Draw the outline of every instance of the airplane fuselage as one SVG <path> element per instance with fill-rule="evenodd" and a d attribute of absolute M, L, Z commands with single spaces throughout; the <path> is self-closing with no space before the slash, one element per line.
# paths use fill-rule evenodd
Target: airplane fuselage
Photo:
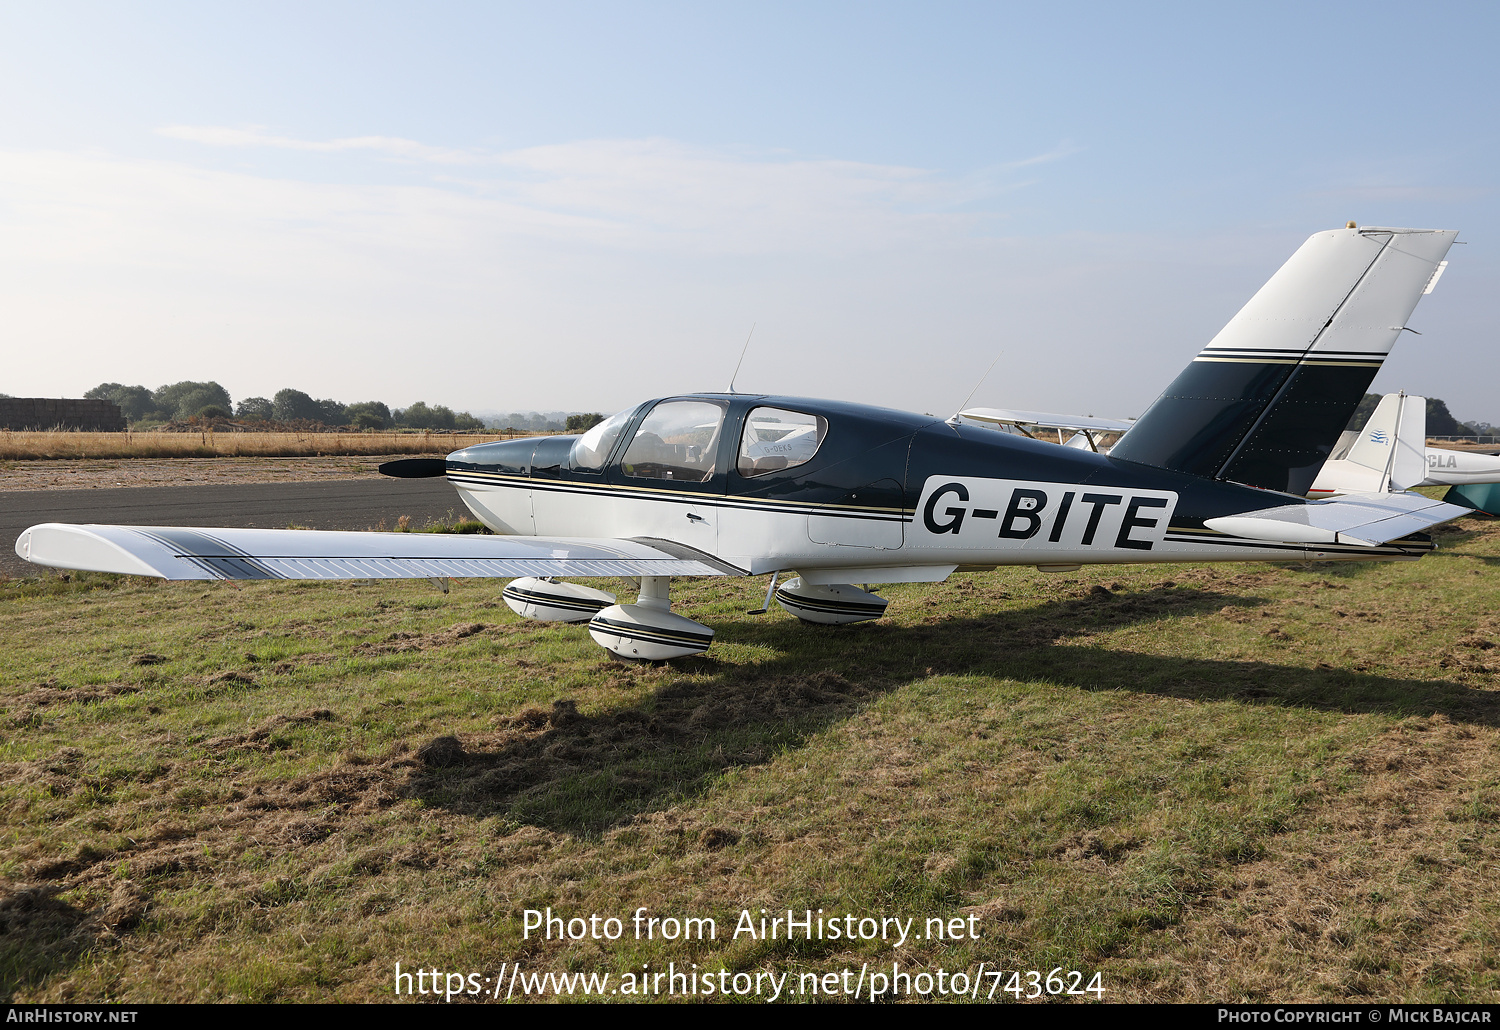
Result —
<path fill-rule="evenodd" d="M 702 394 L 645 403 L 629 413 L 598 468 L 582 468 L 574 458 L 575 437 L 544 437 L 477 445 L 447 456 L 447 475 L 475 516 L 497 533 L 546 536 L 610 536 L 671 542 L 753 575 L 795 569 L 811 582 L 941 580 L 957 568 L 1014 565 L 1065 567 L 1083 564 L 1199 561 L 1412 558 L 1431 548 L 1425 541 L 1407 540 L 1380 546 L 1281 543 L 1234 538 L 1205 528 L 1204 520 L 1300 501 L 1288 495 L 1221 482 L 915 414 L 847 403 L 775 396 Z M 691 482 L 662 477 L 659 462 L 646 466 L 628 460 L 655 407 L 673 402 L 722 412 L 722 420 L 707 443 L 674 445 L 695 455 Z M 765 471 L 745 457 L 756 449 L 747 442 L 768 411 L 820 420 L 816 452 L 793 466 Z"/>
<path fill-rule="evenodd" d="M 1429 447 L 1424 451 L 1428 470 L 1426 479 L 1419 485 L 1428 486 L 1500 482 L 1500 456 L 1490 454 Z"/>

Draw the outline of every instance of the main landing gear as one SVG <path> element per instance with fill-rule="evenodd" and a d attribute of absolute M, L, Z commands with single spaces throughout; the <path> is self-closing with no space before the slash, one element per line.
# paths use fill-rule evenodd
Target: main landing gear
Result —
<path fill-rule="evenodd" d="M 670 613 L 669 577 L 642 577 L 638 601 L 634 604 L 610 606 L 599 612 L 590 620 L 589 631 L 595 642 L 615 654 L 628 660 L 659 661 L 706 652 L 712 642 L 714 630 L 695 621 Z"/>
<path fill-rule="evenodd" d="M 777 588 L 774 596 L 782 608 L 805 623 L 828 625 L 845 625 L 881 618 L 888 604 L 888 600 L 849 584 L 808 584 L 800 577 L 794 577 Z"/>
<path fill-rule="evenodd" d="M 626 660 L 659 661 L 701 653 L 709 648 L 715 632 L 706 626 L 670 612 L 669 577 L 642 577 L 639 596 L 635 604 L 617 605 L 615 595 L 589 587 L 548 579 L 528 577 L 512 581 L 502 590 L 506 603 L 522 617 L 543 621 L 588 622 L 590 634 L 596 643 Z"/>
<path fill-rule="evenodd" d="M 525 577 L 512 581 L 504 587 L 502 595 L 509 607 L 522 617 L 540 621 L 557 621 L 571 623 L 587 621 L 600 611 L 614 604 L 616 600 L 615 595 L 601 590 L 548 578 Z"/>
<path fill-rule="evenodd" d="M 527 577 L 512 581 L 502 590 L 505 601 L 518 614 L 529 619 L 575 623 L 588 622 L 590 635 L 596 643 L 623 659 L 639 661 L 661 661 L 705 652 L 712 643 L 715 630 L 670 611 L 670 579 L 666 577 L 642 577 L 637 602 L 617 605 L 615 595 L 589 587 L 548 578 Z M 889 601 L 850 584 L 811 584 L 796 576 L 773 588 L 775 598 L 782 608 L 805 623 L 824 625 L 845 625 L 881 618 Z"/>

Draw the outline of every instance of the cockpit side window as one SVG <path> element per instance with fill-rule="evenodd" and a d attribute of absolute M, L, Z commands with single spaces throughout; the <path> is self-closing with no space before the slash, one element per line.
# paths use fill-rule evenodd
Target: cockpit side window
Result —
<path fill-rule="evenodd" d="M 820 416 L 771 407 L 756 407 L 746 418 L 740 444 L 737 470 L 742 477 L 751 478 L 795 467 L 811 460 L 827 435 L 827 420 Z"/>
<path fill-rule="evenodd" d="M 663 401 L 656 405 L 641 423 L 621 460 L 621 469 L 625 476 L 640 479 L 654 479 L 687 482 L 705 482 L 714 474 L 721 430 L 726 411 L 724 404 L 697 400 Z"/>
<path fill-rule="evenodd" d="M 636 409 L 632 408 L 618 413 L 591 428 L 574 442 L 569 457 L 569 468 L 577 471 L 596 472 L 602 470 L 615 443 Z"/>

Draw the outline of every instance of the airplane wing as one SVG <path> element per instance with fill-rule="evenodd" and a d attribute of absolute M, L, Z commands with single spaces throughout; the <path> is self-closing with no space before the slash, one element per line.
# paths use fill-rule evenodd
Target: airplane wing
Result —
<path fill-rule="evenodd" d="M 638 577 L 744 575 L 744 571 L 671 541 L 323 531 L 44 524 L 28 528 L 16 542 L 16 553 L 26 561 L 59 568 L 151 576 L 172 580 L 263 579 L 355 579 L 481 577 Z"/>
<path fill-rule="evenodd" d="M 1123 433 L 1131 427 L 1131 421 L 1010 409 L 972 408 L 960 412 L 960 417 L 983 422 L 1021 427 L 1068 430 L 1076 432 L 1108 432 Z"/>
<path fill-rule="evenodd" d="M 1377 546 L 1468 514 L 1471 510 L 1411 493 L 1349 494 L 1333 499 L 1284 506 L 1205 520 L 1207 528 L 1234 536 L 1283 542 L 1328 543 L 1348 543 Z"/>

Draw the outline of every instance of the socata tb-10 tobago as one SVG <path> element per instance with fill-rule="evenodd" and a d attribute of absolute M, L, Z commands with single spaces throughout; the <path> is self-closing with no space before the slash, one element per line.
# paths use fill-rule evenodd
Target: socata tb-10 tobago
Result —
<path fill-rule="evenodd" d="M 1006 435 L 956 416 L 947 420 L 847 403 L 731 393 L 659 398 L 618 414 L 580 436 L 513 440 L 473 446 L 441 458 L 392 463 L 391 475 L 446 475 L 474 515 L 499 536 L 51 525 L 28 528 L 15 545 L 20 556 L 41 565 L 178 579 L 356 579 L 418 577 L 518 577 L 503 592 L 513 609 L 530 618 L 588 622 L 594 641 L 624 658 L 658 660 L 706 651 L 714 630 L 669 611 L 671 576 L 773 575 L 767 595 L 807 622 L 838 624 L 879 618 L 887 601 L 852 584 L 941 581 L 956 571 L 1025 564 L 1062 572 L 1087 564 L 1298 559 L 1416 559 L 1433 546 L 1420 532 L 1468 510 L 1402 491 L 1309 501 L 1304 496 L 1420 297 L 1435 281 L 1456 232 L 1350 226 L 1312 236 L 1173 382 L 1109 455 Z M 640 577 L 638 601 L 620 606 L 610 594 L 556 577 Z"/>

